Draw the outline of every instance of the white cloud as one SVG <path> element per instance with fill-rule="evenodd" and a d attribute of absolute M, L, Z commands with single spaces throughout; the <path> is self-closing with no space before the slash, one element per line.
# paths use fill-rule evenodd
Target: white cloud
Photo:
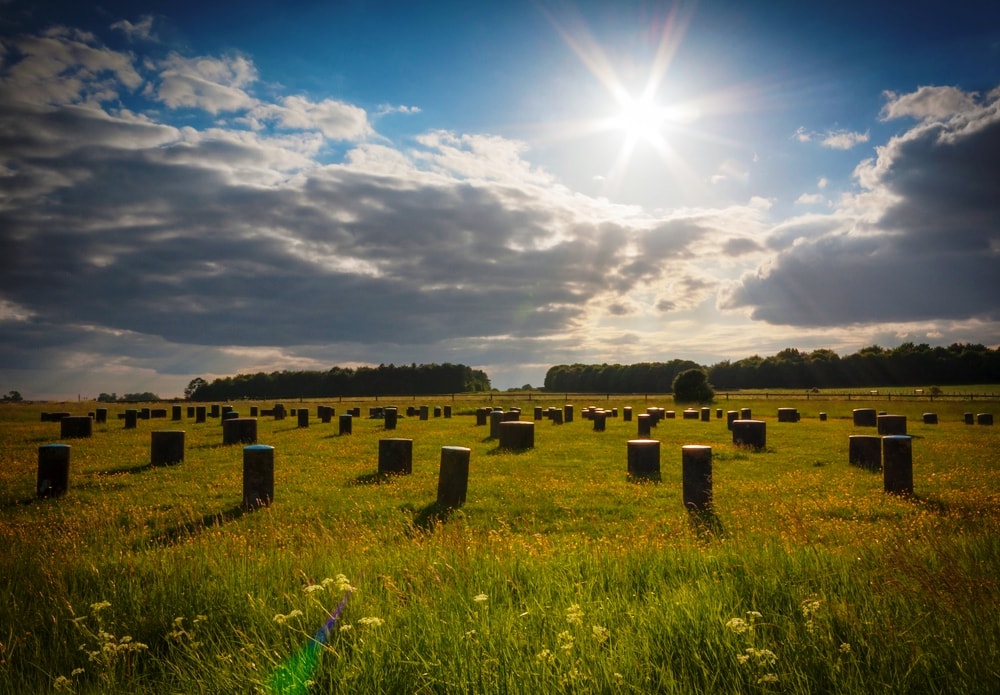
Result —
<path fill-rule="evenodd" d="M 73 104 L 97 104 L 117 99 L 122 91 L 133 91 L 142 85 L 143 80 L 133 65 L 131 56 L 99 46 L 92 35 L 62 27 L 56 27 L 39 36 L 21 36 L 8 41 L 14 52 L 8 51 L 0 73 L 0 98 L 50 106 Z"/>
<path fill-rule="evenodd" d="M 965 92 L 955 87 L 945 86 L 922 86 L 915 92 L 901 95 L 887 90 L 883 94 L 887 101 L 881 112 L 881 119 L 886 120 L 909 117 L 919 120 L 936 119 L 946 119 L 956 114 L 963 113 L 975 108 L 977 94 Z"/>
<path fill-rule="evenodd" d="M 257 102 L 243 89 L 257 80 L 257 72 L 252 62 L 243 56 L 235 55 L 222 58 L 203 57 L 187 58 L 173 52 L 161 63 L 160 84 L 156 92 L 157 97 L 170 108 L 198 108 L 213 114 L 249 109 Z"/>
<path fill-rule="evenodd" d="M 842 130 L 836 131 L 828 131 L 821 141 L 821 145 L 828 148 L 845 150 L 850 149 L 869 140 L 869 131 L 862 133 Z"/>
<path fill-rule="evenodd" d="M 375 115 L 379 117 L 398 113 L 400 114 L 411 115 L 421 113 L 421 109 L 417 106 L 397 105 L 382 104 L 377 109 Z"/>
<path fill-rule="evenodd" d="M 111 29 L 122 31 L 129 39 L 136 40 L 152 41 L 157 39 L 152 30 L 154 19 L 152 15 L 144 15 L 136 24 L 124 19 L 110 24 Z"/>
<path fill-rule="evenodd" d="M 803 193 L 793 202 L 797 205 L 813 205 L 822 203 L 826 200 L 822 194 L 807 194 Z"/>
<path fill-rule="evenodd" d="M 290 129 L 319 131 L 327 138 L 334 140 L 359 140 L 373 133 L 364 109 L 342 101 L 331 99 L 326 99 L 320 102 L 313 102 L 302 96 L 289 96 L 283 98 L 280 104 L 260 104 L 251 112 L 251 117 L 264 121 L 271 120 L 276 121 L 281 128 Z"/>
<path fill-rule="evenodd" d="M 854 132 L 841 129 L 822 132 L 809 131 L 800 126 L 793 135 L 793 139 L 802 143 L 817 142 L 824 148 L 847 150 L 868 141 L 870 137 L 869 132 Z"/>

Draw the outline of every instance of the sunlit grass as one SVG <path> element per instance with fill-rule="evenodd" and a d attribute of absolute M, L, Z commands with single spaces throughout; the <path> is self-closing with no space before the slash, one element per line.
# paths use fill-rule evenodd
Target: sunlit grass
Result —
<path fill-rule="evenodd" d="M 72 440 L 71 488 L 63 499 L 34 499 L 38 445 L 58 440 L 58 423 L 40 423 L 36 406 L 0 406 L 0 585 L 8 599 L 0 608 L 0 692 L 454 692 L 993 692 L 1000 676 L 1000 625 L 989 613 L 1000 601 L 1000 436 L 995 428 L 962 424 L 962 412 L 1000 412 L 997 402 L 876 404 L 871 407 L 907 414 L 914 441 L 914 497 L 885 496 L 880 475 L 847 464 L 852 402 L 770 401 L 716 403 L 725 410 L 748 406 L 767 423 L 767 449 L 757 453 L 733 447 L 724 419 L 662 421 L 652 432 L 661 442 L 661 483 L 637 483 L 626 480 L 626 440 L 636 437 L 636 423 L 611 418 L 602 434 L 579 414 L 571 425 L 537 421 L 534 450 L 504 453 L 470 415 L 433 419 L 401 418 L 397 431 L 386 433 L 381 420 L 355 419 L 353 435 L 338 436 L 336 422 L 297 428 L 295 419 L 259 421 L 259 441 L 275 447 L 275 502 L 269 508 L 247 514 L 241 507 L 242 446 L 223 446 L 220 422 L 140 421 L 137 430 L 125 430 L 114 415 L 87 440 Z M 681 445 L 713 446 L 713 513 L 689 516 L 681 496 Z M 466 506 L 443 514 L 435 505 L 440 448 L 453 444 L 473 450 Z M 377 440 L 385 436 L 414 438 L 413 475 L 377 478 Z M 150 430 L 177 428 L 186 430 L 186 461 L 175 466 L 148 466 Z M 315 636 L 347 594 L 338 574 L 355 588 L 321 646 Z M 777 423 L 776 408 L 799 407 L 801 423 Z M 643 400 L 594 399 L 593 405 L 647 407 Z M 941 425 L 922 425 L 920 412 L 937 410 Z M 523 401 L 522 419 L 531 419 L 533 402 Z"/>

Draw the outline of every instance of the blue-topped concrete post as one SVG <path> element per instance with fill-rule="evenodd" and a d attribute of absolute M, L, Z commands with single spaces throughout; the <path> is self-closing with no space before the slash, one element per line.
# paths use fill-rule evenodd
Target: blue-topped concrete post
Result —
<path fill-rule="evenodd" d="M 274 497 L 274 448 L 266 445 L 252 445 L 243 448 L 243 508 L 252 509 L 270 505 Z"/>

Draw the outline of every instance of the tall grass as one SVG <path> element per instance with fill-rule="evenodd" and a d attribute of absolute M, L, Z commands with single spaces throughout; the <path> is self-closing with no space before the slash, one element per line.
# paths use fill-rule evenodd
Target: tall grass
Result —
<path fill-rule="evenodd" d="M 734 448 L 724 421 L 666 420 L 653 431 L 661 443 L 661 483 L 636 483 L 626 480 L 626 441 L 636 435 L 636 424 L 612 418 L 602 434 L 580 417 L 562 427 L 538 421 L 533 451 L 504 453 L 469 414 L 426 421 L 405 417 L 390 436 L 380 420 L 358 419 L 349 437 L 313 418 L 308 428 L 261 418 L 259 440 L 275 447 L 275 502 L 252 514 L 240 509 L 242 447 L 223 446 L 220 423 L 141 421 L 137 430 L 124 430 L 114 415 L 87 440 L 72 440 L 71 489 L 63 499 L 34 499 L 38 445 L 58 440 L 59 424 L 38 422 L 39 406 L 0 406 L 0 589 L 0 693 L 289 693 L 786 692 L 791 693 L 996 692 L 1000 683 L 1000 435 L 995 428 L 962 424 L 963 411 L 999 411 L 998 403 L 884 404 L 876 407 L 909 415 L 914 444 L 914 497 L 886 496 L 879 476 L 847 464 L 851 402 L 792 402 L 804 416 L 800 423 L 776 423 L 777 401 L 717 404 L 731 410 L 747 404 L 768 426 L 768 448 L 758 454 Z M 680 446 L 705 443 L 713 447 L 714 508 L 709 514 L 688 514 L 681 500 Z M 473 449 L 467 504 L 448 513 L 434 506 L 440 448 L 448 444 Z M 414 438 L 414 474 L 385 480 L 377 477 L 377 439 L 387 436 Z M 149 467 L 149 430 L 179 428 L 187 430 L 186 462 L 169 467 Z M 646 407 L 645 401 L 594 400 L 596 405 Z M 942 424 L 922 425 L 919 413 L 936 409 Z"/>

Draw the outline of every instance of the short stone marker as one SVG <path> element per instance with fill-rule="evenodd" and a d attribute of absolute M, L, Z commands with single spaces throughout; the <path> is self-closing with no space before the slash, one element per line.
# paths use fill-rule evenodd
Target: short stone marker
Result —
<path fill-rule="evenodd" d="M 965 424 L 969 425 L 973 425 L 975 421 L 974 414 L 970 412 L 966 412 L 964 415 L 964 420 Z"/>
<path fill-rule="evenodd" d="M 534 420 L 539 421 L 543 419 L 543 408 L 540 406 L 535 406 L 533 412 Z"/>
<path fill-rule="evenodd" d="M 174 421 L 180 421 L 182 418 L 182 406 L 178 405 L 173 405 L 171 409 L 171 419 Z"/>
<path fill-rule="evenodd" d="M 701 421 L 705 422 L 709 422 L 711 419 L 711 409 L 707 407 L 702 407 L 700 411 Z"/>
<path fill-rule="evenodd" d="M 735 420 L 739 419 L 739 412 L 734 410 L 730 410 L 732 411 L 727 411 L 726 415 L 727 425 L 727 429 L 731 431 L 732 429 L 732 424 Z"/>
<path fill-rule="evenodd" d="M 931 424 L 935 425 L 938 424 L 938 417 L 936 413 L 928 412 L 923 414 L 923 424 Z"/>
<path fill-rule="evenodd" d="M 710 446 L 696 445 L 684 445 L 682 449 L 682 479 L 683 501 L 685 507 L 691 510 L 703 511 L 709 508 L 712 502 L 712 451 Z"/>
<path fill-rule="evenodd" d="M 906 415 L 885 414 L 877 416 L 877 430 L 880 435 L 905 435 L 907 431 Z"/>
<path fill-rule="evenodd" d="M 881 437 L 874 435 L 849 435 L 849 463 L 870 471 L 877 471 L 881 469 L 882 444 Z"/>
<path fill-rule="evenodd" d="M 167 414 L 167 410 L 164 408 L 162 409 L 150 409 L 150 418 L 155 419 L 166 418 Z"/>
<path fill-rule="evenodd" d="M 210 407 L 209 416 L 213 418 L 217 418 L 220 417 L 221 412 L 219 404 L 212 404 Z"/>
<path fill-rule="evenodd" d="M 398 409 L 395 407 L 386 407 L 383 412 L 384 422 L 384 430 L 395 430 L 397 426 L 398 416 Z"/>
<path fill-rule="evenodd" d="M 206 423 L 206 406 L 196 406 L 196 412 L 195 419 L 196 423 Z"/>
<path fill-rule="evenodd" d="M 766 446 L 766 421 L 739 419 L 732 422 L 732 441 L 734 445 L 749 447 L 758 450 L 763 450 Z"/>
<path fill-rule="evenodd" d="M 256 444 L 257 440 L 257 418 L 241 418 L 237 417 L 227 419 L 222 421 L 223 431 L 223 444 L 229 445 L 234 444 Z"/>
<path fill-rule="evenodd" d="M 993 415 L 990 413 L 980 413 L 976 415 L 977 425 L 990 426 L 994 425 L 993 419 Z"/>
<path fill-rule="evenodd" d="M 784 407 L 786 408 L 778 408 L 777 413 L 778 422 L 791 423 L 797 422 L 801 419 L 797 408 Z"/>
<path fill-rule="evenodd" d="M 65 417 L 60 420 L 60 438 L 64 439 L 79 438 L 90 438 L 92 434 L 93 419 L 88 415 L 81 416 L 69 416 Z"/>
<path fill-rule="evenodd" d="M 437 503 L 438 507 L 455 508 L 460 507 L 466 502 L 471 451 L 469 448 L 454 446 L 443 446 L 441 452 L 437 497 Z"/>
<path fill-rule="evenodd" d="M 563 409 L 564 413 L 564 419 L 565 423 L 572 423 L 574 419 L 574 405 L 570 404 L 566 404 Z"/>
<path fill-rule="evenodd" d="M 821 411 L 819 414 L 819 419 L 822 423 L 823 422 L 827 421 L 828 417 L 826 412 Z"/>
<path fill-rule="evenodd" d="M 353 420 L 353 416 L 349 413 L 344 413 L 339 416 L 339 435 L 347 435 L 352 434 Z"/>
<path fill-rule="evenodd" d="M 184 462 L 185 453 L 185 430 L 153 430 L 151 434 L 150 463 L 155 466 L 168 465 Z"/>
<path fill-rule="evenodd" d="M 534 423 L 530 421 L 506 421 L 499 423 L 499 448 L 512 451 L 521 451 L 534 448 Z"/>
<path fill-rule="evenodd" d="M 36 486 L 36 496 L 40 498 L 49 497 L 56 497 L 64 495 L 68 491 L 71 447 L 65 444 L 47 444 L 39 447 Z"/>
<path fill-rule="evenodd" d="M 422 421 L 427 421 L 429 418 L 429 407 L 425 405 L 420 406 L 419 413 L 419 419 Z"/>
<path fill-rule="evenodd" d="M 648 413 L 640 413 L 637 417 L 637 435 L 639 439 L 649 439 L 651 432 L 651 423 L 653 416 Z"/>
<path fill-rule="evenodd" d="M 661 480 L 660 465 L 660 441 L 651 439 L 636 439 L 627 441 L 627 476 L 633 480 L 650 480 L 657 481 Z"/>
<path fill-rule="evenodd" d="M 608 415 L 608 412 L 603 410 L 594 410 L 591 416 L 593 423 L 593 430 L 597 432 L 602 432 L 606 431 L 606 419 Z"/>
<path fill-rule="evenodd" d="M 444 409 L 444 418 L 447 419 L 451 419 L 452 417 L 452 410 L 453 410 L 451 405 L 445 405 L 443 411 Z"/>
<path fill-rule="evenodd" d="M 300 428 L 309 428 L 309 413 L 308 409 L 304 408 L 299 408 L 296 413 L 297 417 L 297 426 Z"/>
<path fill-rule="evenodd" d="M 563 410 L 559 408 L 556 408 L 551 411 L 551 419 L 554 425 L 563 425 Z"/>
<path fill-rule="evenodd" d="M 195 416 L 195 406 L 188 406 L 186 410 L 187 416 L 189 418 L 194 418 Z"/>
<path fill-rule="evenodd" d="M 630 406 L 626 406 L 623 408 L 622 417 L 624 422 L 631 422 L 633 417 L 633 408 Z"/>
<path fill-rule="evenodd" d="M 151 416 L 151 409 L 147 407 L 139 408 L 139 419 L 145 420 L 149 420 Z"/>
<path fill-rule="evenodd" d="M 905 435 L 889 435 L 882 438 L 882 448 L 884 492 L 892 494 L 908 495 L 913 493 L 912 454 L 912 438 Z"/>
<path fill-rule="evenodd" d="M 124 429 L 133 429 L 137 427 L 138 413 L 137 409 L 126 409 L 124 413 Z"/>
<path fill-rule="evenodd" d="M 873 408 L 857 408 L 852 410 L 853 418 L 853 424 L 857 427 L 875 427 L 877 424 L 877 411 Z"/>
<path fill-rule="evenodd" d="M 107 422 L 108 409 L 103 407 L 95 409 L 95 422 L 99 424 L 103 424 Z"/>
<path fill-rule="evenodd" d="M 378 458 L 378 471 L 379 475 L 400 474 L 412 474 L 412 439 L 398 438 L 379 439 Z"/>
<path fill-rule="evenodd" d="M 744 420 L 748 420 L 752 419 L 752 413 L 751 408 L 740 408 L 740 419 Z"/>
<path fill-rule="evenodd" d="M 695 420 L 699 419 L 699 411 L 692 408 L 688 408 L 684 410 L 682 415 L 684 420 L 694 419 Z"/>
<path fill-rule="evenodd" d="M 495 410 L 490 413 L 489 419 L 490 423 L 490 438 L 495 439 L 499 437 L 499 426 L 504 420 L 504 412 Z"/>
<path fill-rule="evenodd" d="M 224 426 L 224 423 L 229 420 L 239 418 L 239 413 L 233 410 L 229 410 L 222 413 L 220 419 L 220 424 Z"/>
<path fill-rule="evenodd" d="M 266 445 L 251 445 L 243 448 L 243 508 L 248 509 L 254 509 L 271 504 L 274 498 L 274 448 Z"/>
<path fill-rule="evenodd" d="M 481 407 L 476 409 L 476 426 L 483 426 L 487 425 L 490 412 L 491 412 L 490 408 L 486 407 Z"/>
<path fill-rule="evenodd" d="M 716 413 L 715 415 L 716 419 L 722 419 L 724 412 L 722 408 L 718 408 L 716 409 Z"/>

